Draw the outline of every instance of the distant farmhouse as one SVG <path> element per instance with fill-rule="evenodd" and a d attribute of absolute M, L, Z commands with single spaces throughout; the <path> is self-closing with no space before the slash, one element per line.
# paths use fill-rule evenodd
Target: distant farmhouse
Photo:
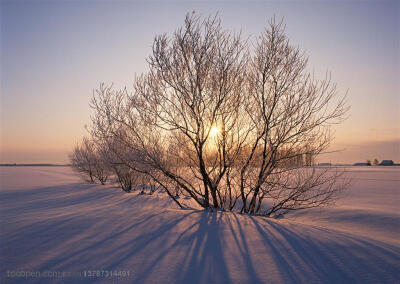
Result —
<path fill-rule="evenodd" d="M 378 164 L 377 165 L 377 161 L 375 165 L 382 166 L 393 166 L 398 165 L 393 162 L 393 160 L 383 160 Z M 356 162 L 358 163 L 354 163 L 353 166 L 371 166 L 371 164 L 367 162 Z"/>
<path fill-rule="evenodd" d="M 382 160 L 380 164 L 378 165 L 383 166 L 393 166 L 394 164 L 393 160 Z"/>

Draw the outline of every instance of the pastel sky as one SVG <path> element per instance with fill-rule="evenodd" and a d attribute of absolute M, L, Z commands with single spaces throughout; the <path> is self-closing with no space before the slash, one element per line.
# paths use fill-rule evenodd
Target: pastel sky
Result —
<path fill-rule="evenodd" d="M 351 106 L 350 118 L 336 128 L 336 138 L 331 150 L 344 150 L 321 158 L 319 162 L 351 163 L 368 159 L 392 159 L 400 163 L 400 1 L 357 1 L 353 2 L 315 1 L 185 1 L 83 1 L 1 1 L 1 60 L 0 163 L 33 163 L 38 162 L 67 163 L 67 154 L 86 132 L 84 126 L 90 122 L 90 111 L 88 103 L 94 89 L 102 82 L 112 83 L 118 88 L 131 85 L 134 76 L 147 70 L 145 59 L 150 53 L 154 35 L 166 32 L 170 33 L 182 25 L 185 14 L 193 10 L 205 15 L 219 11 L 224 28 L 237 31 L 241 29 L 245 35 L 258 35 L 271 17 L 284 18 L 287 34 L 293 43 L 305 50 L 310 59 L 310 68 L 319 77 L 330 71 L 340 93 L 348 92 L 348 102 Z"/>

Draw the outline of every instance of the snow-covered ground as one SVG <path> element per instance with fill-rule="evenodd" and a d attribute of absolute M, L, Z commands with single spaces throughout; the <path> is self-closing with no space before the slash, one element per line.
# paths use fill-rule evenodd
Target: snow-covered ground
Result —
<path fill-rule="evenodd" d="M 349 167 L 348 174 L 354 181 L 346 195 L 335 207 L 297 212 L 282 219 L 277 220 L 231 213 L 179 210 L 164 193 L 151 196 L 125 193 L 121 190 L 112 186 L 90 185 L 82 182 L 66 167 L 0 167 L 0 215 L 1 221 L 0 283 L 19 283 L 26 280 L 37 283 L 79 283 L 84 282 L 133 283 L 400 283 L 400 167 Z"/>

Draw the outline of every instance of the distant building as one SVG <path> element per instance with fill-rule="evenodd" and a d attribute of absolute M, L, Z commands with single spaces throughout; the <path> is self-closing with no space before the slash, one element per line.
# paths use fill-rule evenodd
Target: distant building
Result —
<path fill-rule="evenodd" d="M 394 165 L 394 164 L 393 160 L 382 160 L 380 164 L 378 165 L 385 166 L 390 166 Z"/>
<path fill-rule="evenodd" d="M 370 164 L 365 162 L 362 162 L 358 163 L 354 163 L 353 166 L 370 166 Z"/>

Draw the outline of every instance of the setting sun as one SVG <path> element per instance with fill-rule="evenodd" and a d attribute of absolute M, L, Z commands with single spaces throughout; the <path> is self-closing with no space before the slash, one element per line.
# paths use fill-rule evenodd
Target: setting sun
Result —
<path fill-rule="evenodd" d="M 220 132 L 218 127 L 214 126 L 213 126 L 210 131 L 210 137 L 216 137 L 218 134 Z"/>

